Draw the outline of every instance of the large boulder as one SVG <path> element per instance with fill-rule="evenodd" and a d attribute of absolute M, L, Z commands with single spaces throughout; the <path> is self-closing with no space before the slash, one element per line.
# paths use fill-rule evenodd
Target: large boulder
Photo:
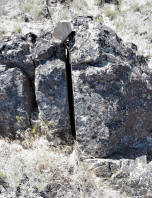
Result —
<path fill-rule="evenodd" d="M 7 136 L 14 137 L 15 133 L 18 129 L 23 130 L 24 130 L 29 127 L 30 127 L 30 116 L 32 108 L 32 96 L 33 94 L 31 90 L 29 82 L 25 75 L 22 73 L 20 69 L 16 68 L 12 68 L 5 71 L 1 72 L 0 73 L 0 135 L 3 136 Z M 1 69 L 1 64 L 0 67 Z"/>
<path fill-rule="evenodd" d="M 76 137 L 81 147 L 86 153 L 95 157 L 104 157 L 110 155 L 116 151 L 129 146 L 133 146 L 137 147 L 142 145 L 142 141 L 145 144 L 146 138 L 151 139 L 152 124 L 151 120 L 152 114 L 152 79 L 145 60 L 142 56 L 136 56 L 135 50 L 128 47 L 123 44 L 120 38 L 109 28 L 101 24 L 95 23 L 92 17 L 77 17 L 73 22 L 73 26 L 76 33 L 75 37 L 70 41 L 70 47 L 72 71 L 74 94 L 75 122 L 76 124 Z"/>

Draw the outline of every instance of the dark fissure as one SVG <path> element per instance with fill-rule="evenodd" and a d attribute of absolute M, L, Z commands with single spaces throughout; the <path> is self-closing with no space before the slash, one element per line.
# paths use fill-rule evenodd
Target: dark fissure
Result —
<path fill-rule="evenodd" d="M 74 105 L 73 91 L 72 80 L 72 73 L 71 69 L 72 71 L 71 67 L 70 58 L 68 47 L 68 42 L 66 42 L 65 45 L 65 54 L 66 62 L 65 60 L 66 64 L 66 74 L 67 82 L 68 96 L 69 112 L 70 120 L 71 128 L 71 132 L 73 137 L 76 138 L 75 123 Z"/>
<path fill-rule="evenodd" d="M 33 104 L 32 105 L 33 111 L 37 111 L 38 113 L 38 106 L 35 93 L 35 73 L 34 75 L 34 79 L 32 85 L 32 89 L 34 94 L 33 95 Z M 34 70 L 35 72 L 36 68 L 36 65 L 35 60 L 32 59 Z"/>

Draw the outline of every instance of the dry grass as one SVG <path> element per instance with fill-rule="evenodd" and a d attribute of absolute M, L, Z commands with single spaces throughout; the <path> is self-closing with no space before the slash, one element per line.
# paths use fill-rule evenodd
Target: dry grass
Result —
<path fill-rule="evenodd" d="M 117 9 L 118 8 L 110 5 L 105 5 L 103 8 L 103 12 L 105 15 L 106 16 L 110 18 L 110 20 L 114 20 L 119 14 L 119 10 Z"/>
<path fill-rule="evenodd" d="M 22 29 L 20 25 L 18 24 L 16 24 L 15 26 L 14 24 L 13 33 L 18 34 L 22 33 Z"/>
<path fill-rule="evenodd" d="M 89 197 L 87 194 L 88 185 L 92 187 L 91 192 L 95 193 L 92 184 L 89 179 L 91 176 L 82 162 L 80 162 L 79 155 L 78 147 L 76 142 L 74 146 L 62 146 L 54 147 L 50 146 L 49 142 L 43 137 L 40 137 L 36 139 L 26 139 L 26 147 L 24 146 L 25 142 L 17 140 L 16 141 L 12 141 L 5 139 L 0 139 L 0 161 L 1 159 L 0 168 L 0 177 L 4 179 L 15 192 L 19 185 L 21 189 L 22 198 L 24 194 L 30 193 L 32 197 L 32 192 L 35 187 L 37 188 L 39 192 L 44 190 L 47 185 L 54 182 L 58 182 L 62 185 L 69 184 L 78 193 L 77 197 Z M 20 184 L 25 176 L 29 179 L 26 184 L 22 185 Z M 71 190 L 71 198 L 73 192 Z"/>
<path fill-rule="evenodd" d="M 35 178 L 40 179 L 40 181 L 38 185 L 40 185 L 40 183 L 44 183 L 44 186 L 47 185 L 47 182 L 44 182 L 44 179 L 49 182 L 55 177 L 58 178 L 62 179 L 64 178 L 68 179 L 68 169 L 67 171 L 68 163 L 68 158 L 67 153 L 68 147 L 65 147 L 61 149 L 60 147 L 55 149 L 54 148 L 49 146 L 49 142 L 45 139 L 41 137 L 41 138 L 38 139 L 33 141 L 34 140 L 29 140 L 29 147 L 24 148 L 24 143 L 19 144 L 21 143 L 18 141 L 10 141 L 2 139 L 0 141 L 0 157 L 1 161 L 0 168 L 1 175 L 5 175 L 6 179 L 5 179 L 9 184 L 10 186 L 14 187 L 14 188 L 18 186 L 24 174 L 28 176 L 31 180 Z"/>
<path fill-rule="evenodd" d="M 43 10 L 45 1 L 43 0 L 22 0 L 24 1 L 20 2 L 20 6 L 23 12 L 26 13 L 30 14 L 34 19 L 39 19 L 39 17 L 43 14 Z"/>

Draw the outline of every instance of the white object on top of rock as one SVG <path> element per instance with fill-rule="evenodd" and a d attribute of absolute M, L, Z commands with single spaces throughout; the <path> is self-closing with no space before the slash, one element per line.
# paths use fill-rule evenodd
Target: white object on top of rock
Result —
<path fill-rule="evenodd" d="M 61 42 L 65 41 L 65 40 L 69 35 L 72 31 L 72 26 L 70 22 L 68 21 L 61 21 L 59 22 L 58 22 L 54 30 L 52 35 L 53 35 L 54 38 L 61 41 Z"/>

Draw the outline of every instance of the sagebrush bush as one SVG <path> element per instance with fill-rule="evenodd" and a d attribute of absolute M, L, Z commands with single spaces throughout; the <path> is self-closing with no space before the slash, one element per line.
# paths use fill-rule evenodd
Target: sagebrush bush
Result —
<path fill-rule="evenodd" d="M 118 11 L 117 7 L 113 7 L 110 5 L 105 5 L 103 8 L 103 12 L 105 15 L 106 16 L 110 18 L 110 20 L 114 20 L 118 15 L 119 13 L 119 9 Z"/>
<path fill-rule="evenodd" d="M 14 25 L 13 31 L 14 33 L 18 33 L 18 34 L 22 33 L 22 29 L 20 25 L 19 24 L 15 24 L 17 25 Z M 18 119 L 17 122 L 18 120 L 18 124 L 21 124 L 22 120 Z"/>
<path fill-rule="evenodd" d="M 30 15 L 36 19 L 40 17 L 43 12 L 44 7 L 45 3 L 45 0 L 23 0 L 20 4 L 20 6 L 24 13 L 27 13 L 32 14 Z"/>

